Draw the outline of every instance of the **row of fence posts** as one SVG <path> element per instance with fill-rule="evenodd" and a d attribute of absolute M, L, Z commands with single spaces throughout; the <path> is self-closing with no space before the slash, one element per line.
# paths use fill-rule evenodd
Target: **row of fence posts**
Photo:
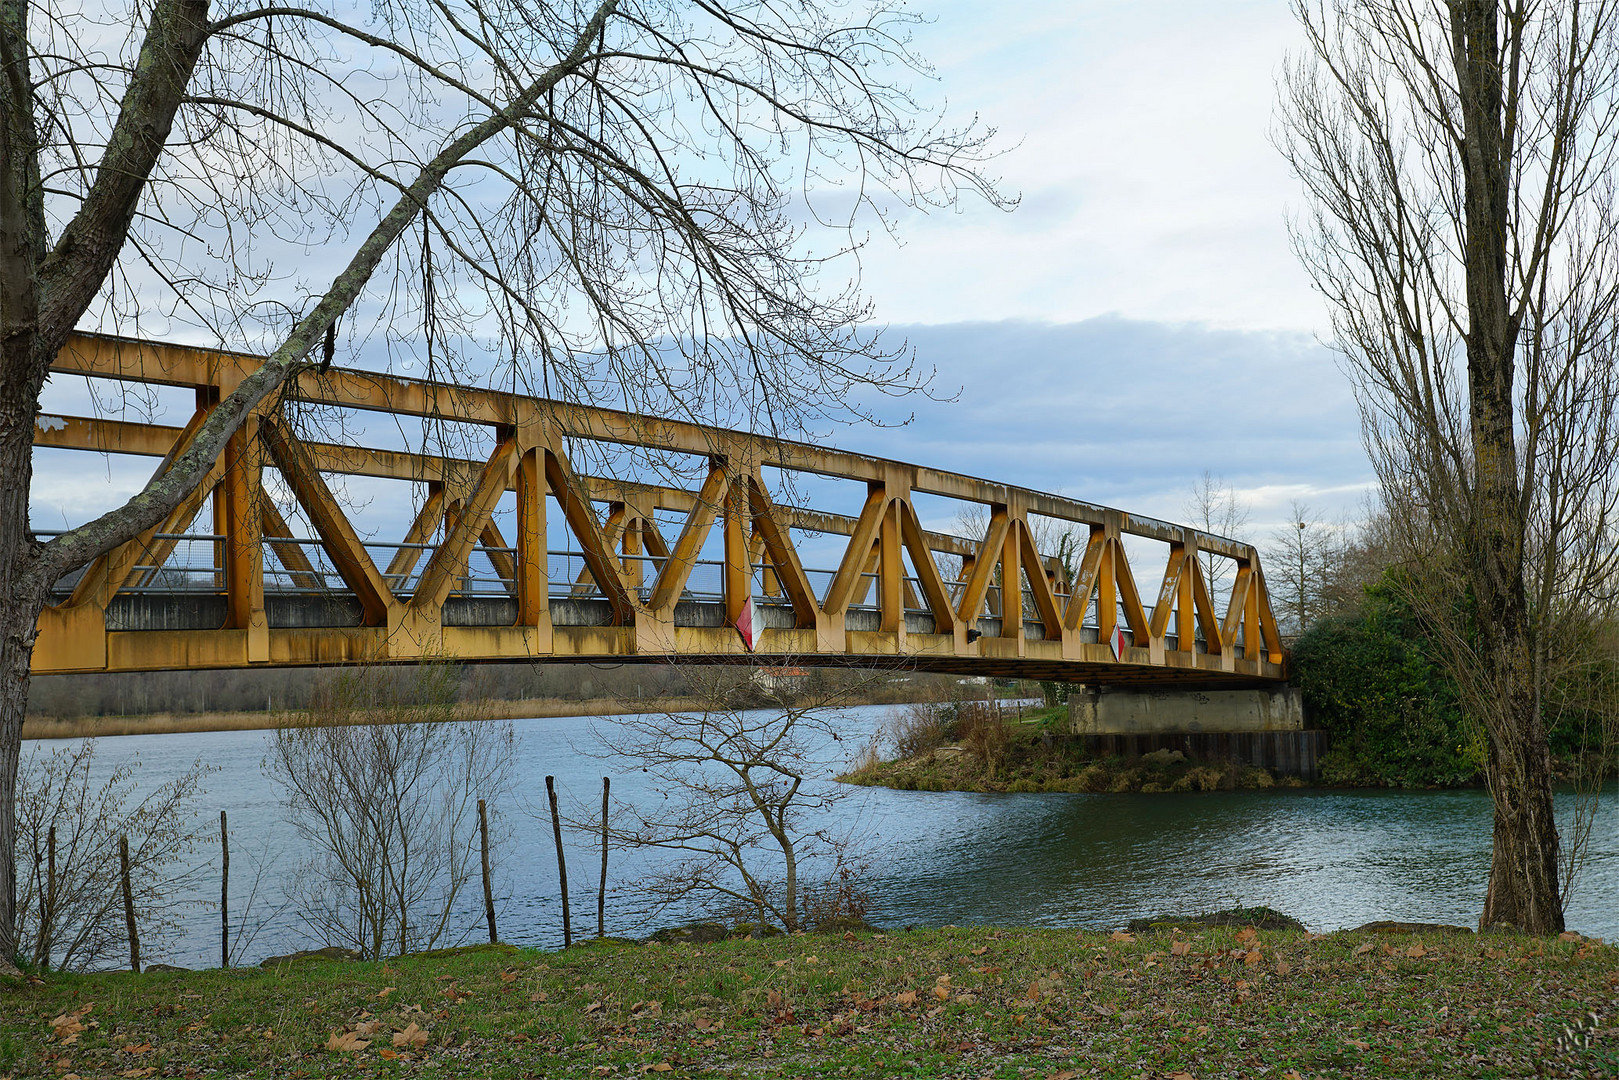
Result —
<path fill-rule="evenodd" d="M 132 972 L 141 973 L 140 945 L 132 885 L 128 835 L 119 835 L 120 880 Z M 564 948 L 572 945 L 571 917 L 560 812 L 554 777 L 545 777 L 557 857 L 562 911 Z M 230 967 L 230 925 L 229 900 L 230 856 L 227 812 L 221 809 L 219 816 L 221 852 L 220 923 L 220 967 Z M 490 847 L 486 801 L 479 798 L 477 805 L 485 917 L 490 944 L 498 941 L 494 896 L 492 888 Z M 600 877 L 597 898 L 597 938 L 605 938 L 605 910 L 609 849 L 609 831 L 610 777 L 602 777 L 602 805 Z M 52 825 L 47 832 L 47 895 L 54 896 L 56 873 L 56 830 Z"/>
<path fill-rule="evenodd" d="M 545 778 L 559 873 L 559 888 L 562 912 L 564 947 L 572 947 L 571 915 L 566 864 L 558 799 L 554 776 L 548 774 Z M 483 893 L 489 943 L 498 942 L 495 906 L 492 887 L 486 801 L 481 799 L 477 803 L 479 823 Z M 602 781 L 602 806 L 600 874 L 597 898 L 597 938 L 605 938 L 605 909 L 609 848 L 610 777 L 603 776 Z"/>

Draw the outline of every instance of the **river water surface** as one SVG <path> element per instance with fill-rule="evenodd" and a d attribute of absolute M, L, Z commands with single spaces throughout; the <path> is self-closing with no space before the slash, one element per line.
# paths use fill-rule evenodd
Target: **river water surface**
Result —
<path fill-rule="evenodd" d="M 1136 795 L 927 793 L 853 787 L 824 822 L 835 833 L 853 835 L 866 860 L 872 921 L 880 925 L 986 924 L 1109 928 L 1141 916 L 1263 904 L 1285 911 L 1319 933 L 1383 918 L 1473 925 L 1481 908 L 1490 852 L 1491 807 L 1487 795 L 1477 790 L 1423 792 L 1302 790 Z M 590 755 L 593 726 L 612 725 L 610 717 L 515 720 L 520 799 L 500 808 L 508 828 L 497 883 L 501 938 L 551 948 L 562 941 L 557 876 L 549 819 L 527 813 L 545 807 L 544 776 L 555 774 L 563 799 L 583 819 L 599 808 L 601 775 L 612 775 L 615 799 L 661 799 L 641 775 Z M 155 786 L 198 758 L 213 766 L 202 811 L 230 813 L 234 905 L 241 905 L 255 861 L 266 865 L 260 901 L 237 922 L 256 922 L 269 913 L 300 856 L 298 842 L 261 767 L 267 732 L 106 737 L 97 744 L 98 771 L 138 756 L 140 783 Z M 1589 935 L 1619 939 L 1619 792 L 1611 789 L 1599 810 L 1591 848 L 1569 904 L 1568 925 Z M 183 894 L 179 937 L 157 945 L 158 958 L 191 967 L 218 963 L 218 913 L 203 905 L 218 898 L 217 847 L 198 851 L 199 873 Z M 636 882 L 653 865 L 647 853 L 614 852 L 610 872 L 608 933 L 643 934 L 655 927 Z M 570 892 L 576 933 L 593 933 L 599 852 L 590 836 L 569 837 Z M 242 960 L 315 944 L 295 911 L 285 910 L 259 931 Z M 864 745 L 889 707 L 863 707 L 839 713 L 840 749 Z M 481 896 L 473 886 L 457 922 L 467 941 L 482 936 Z M 58 744 L 39 741 L 24 751 L 48 752 Z M 1559 797 L 1566 821 L 1573 799 Z"/>

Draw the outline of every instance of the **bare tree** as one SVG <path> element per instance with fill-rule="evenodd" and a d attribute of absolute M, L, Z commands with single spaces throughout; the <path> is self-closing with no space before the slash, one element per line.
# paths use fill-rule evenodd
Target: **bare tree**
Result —
<path fill-rule="evenodd" d="M 177 895 L 201 868 L 186 861 L 203 839 L 196 805 L 205 776 L 213 770 L 198 761 L 178 775 L 152 788 L 136 801 L 139 760 L 100 770 L 96 764 L 97 741 L 88 739 L 46 751 L 38 747 L 26 761 L 18 796 L 21 847 L 26 854 L 19 883 L 19 950 L 37 970 L 96 968 L 126 947 L 125 914 L 119 884 L 118 838 L 129 838 L 132 893 L 144 943 L 160 942 L 175 927 Z"/>
<path fill-rule="evenodd" d="M 1314 510 L 1298 500 L 1290 502 L 1288 522 L 1272 531 L 1272 545 L 1264 557 L 1269 577 L 1276 583 L 1281 615 L 1294 635 L 1302 634 L 1323 614 L 1328 601 L 1328 584 L 1332 569 L 1338 563 L 1341 546 L 1340 530 L 1316 517 Z"/>
<path fill-rule="evenodd" d="M 449 663 L 430 663 L 414 669 L 415 679 L 380 679 L 376 669 L 360 669 L 337 681 L 328 700 L 272 734 L 265 764 L 310 855 L 294 886 L 303 920 L 329 945 L 341 942 L 372 958 L 431 948 L 458 933 L 452 922 L 457 902 L 480 866 L 476 809 L 480 797 L 496 803 L 511 793 L 514 734 L 510 721 L 455 719 L 460 672 Z"/>
<path fill-rule="evenodd" d="M 1242 540 L 1250 517 L 1249 508 L 1224 478 L 1205 470 L 1195 482 L 1183 509 L 1188 521 L 1202 531 L 1226 538 Z M 1231 569 L 1230 561 L 1211 552 L 1203 552 L 1204 572 L 1210 595 L 1222 599 L 1227 591 L 1221 587 Z"/>
<path fill-rule="evenodd" d="M 1563 657 L 1565 622 L 1588 622 L 1613 596 L 1616 473 L 1614 409 L 1619 377 L 1614 351 L 1619 282 L 1614 176 L 1619 160 L 1619 5 L 1601 0 L 1449 0 L 1295 0 L 1307 46 L 1283 77 L 1281 147 L 1309 193 L 1309 214 L 1295 229 L 1296 245 L 1332 312 L 1335 341 L 1357 390 L 1366 441 L 1388 506 L 1389 537 L 1403 572 L 1400 576 L 1487 741 L 1486 778 L 1495 805 L 1493 858 L 1481 922 L 1543 933 L 1562 929 L 1558 847 L 1543 701 Z"/>
<path fill-rule="evenodd" d="M 497 377 L 563 397 L 791 427 L 829 416 L 861 416 L 855 385 L 903 394 L 923 384 L 902 353 L 878 349 L 856 328 L 869 311 L 853 286 L 817 286 L 890 207 L 953 202 L 963 189 L 1005 203 L 981 174 L 986 133 L 952 128 L 916 104 L 902 79 L 925 69 L 905 43 L 914 15 L 880 2 L 868 8 L 814 0 L 734 5 L 660 0 L 349 2 L 318 8 L 200 0 L 161 0 L 125 11 L 46 0 L 0 13 L 0 428 L 0 836 L 0 959 L 14 954 L 14 789 L 34 627 L 54 581 L 162 520 L 200 482 L 244 420 L 312 362 L 330 363 L 341 345 L 378 337 L 392 361 L 421 365 L 435 378 Z M 265 352 L 264 364 L 216 404 L 183 450 L 127 504 L 47 542 L 32 533 L 28 513 L 34 425 L 41 387 L 60 348 L 78 327 L 177 334 Z M 809 242 L 798 221 L 830 227 L 830 241 Z M 313 282 L 290 274 L 278 258 L 316 268 Z M 309 252 L 347 262 L 327 277 Z"/>
<path fill-rule="evenodd" d="M 704 703 L 702 709 L 682 712 L 651 710 L 599 723 L 595 730 L 601 756 L 639 766 L 653 778 L 659 799 L 618 805 L 613 809 L 609 833 L 616 846 L 670 852 L 679 860 L 641 883 L 661 908 L 689 903 L 747 910 L 760 922 L 792 931 L 801 928 L 806 890 L 836 879 L 849 840 L 826 829 L 827 811 L 848 792 L 833 781 L 846 765 L 835 709 L 860 701 L 863 688 L 884 674 L 875 672 L 866 680 L 817 679 L 813 675 L 793 677 L 804 686 L 777 683 L 765 668 L 688 667 L 680 669 L 688 685 L 684 697 Z"/>

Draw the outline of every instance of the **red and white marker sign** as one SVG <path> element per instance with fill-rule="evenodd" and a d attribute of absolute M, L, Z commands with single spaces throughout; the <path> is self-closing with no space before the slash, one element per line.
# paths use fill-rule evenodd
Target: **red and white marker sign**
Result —
<path fill-rule="evenodd" d="M 755 611 L 753 601 L 750 596 L 744 603 L 740 614 L 734 625 L 741 635 L 746 646 L 750 652 L 755 650 L 756 637 L 755 620 Z"/>
<path fill-rule="evenodd" d="M 1122 662 L 1123 656 L 1123 652 L 1126 646 L 1123 628 L 1116 626 L 1110 640 L 1115 659 Z"/>

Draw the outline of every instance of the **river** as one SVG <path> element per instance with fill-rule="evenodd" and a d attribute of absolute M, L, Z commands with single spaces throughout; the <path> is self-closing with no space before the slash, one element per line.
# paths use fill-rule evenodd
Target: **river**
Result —
<path fill-rule="evenodd" d="M 1473 925 L 1481 908 L 1490 852 L 1491 807 L 1483 791 L 1285 790 L 1178 794 L 1043 794 L 987 795 L 850 788 L 823 823 L 834 834 L 853 836 L 866 861 L 871 921 L 884 926 L 956 924 L 1109 928 L 1139 916 L 1253 905 L 1276 907 L 1321 933 L 1382 918 Z M 610 717 L 514 720 L 521 799 L 501 808 L 510 827 L 496 878 L 501 938 L 519 944 L 554 947 L 561 941 L 560 899 L 543 777 L 555 774 L 564 802 L 584 818 L 599 804 L 601 775 L 612 775 L 614 796 L 630 801 L 661 798 L 638 771 L 619 771 L 590 755 L 595 727 L 615 723 Z M 237 923 L 263 921 L 298 860 L 299 844 L 261 767 L 268 733 L 247 731 L 103 738 L 96 749 L 97 771 L 138 759 L 141 785 L 158 785 L 199 758 L 213 767 L 200 808 L 209 817 L 228 811 L 232 835 L 233 905 L 242 905 L 256 862 L 265 866 L 260 897 Z M 1588 935 L 1619 939 L 1619 790 L 1610 789 L 1598 812 L 1591 848 L 1569 904 L 1568 925 Z M 147 948 L 153 958 L 192 967 L 218 963 L 218 913 L 205 905 L 219 896 L 216 846 L 198 850 L 198 874 L 176 898 L 179 932 Z M 655 863 L 647 853 L 614 852 L 610 872 L 608 933 L 643 934 L 656 924 L 636 883 Z M 567 838 L 575 933 L 593 933 L 599 853 L 591 837 Z M 243 950 L 245 961 L 312 944 L 297 912 L 284 909 Z M 842 709 L 837 719 L 841 748 L 861 746 L 881 724 L 889 706 Z M 458 914 L 458 933 L 467 941 L 482 937 L 481 895 L 473 888 Z M 48 752 L 62 744 L 38 741 L 23 751 Z M 1559 796 L 1565 822 L 1573 799 Z"/>

